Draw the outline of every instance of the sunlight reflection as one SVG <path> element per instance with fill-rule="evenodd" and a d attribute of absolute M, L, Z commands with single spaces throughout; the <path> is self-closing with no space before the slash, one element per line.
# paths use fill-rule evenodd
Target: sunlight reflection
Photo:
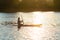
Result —
<path fill-rule="evenodd" d="M 53 20 L 48 18 L 53 18 L 53 16 L 54 12 L 33 12 L 33 24 L 44 24 L 48 23 L 46 22 L 50 20 L 55 21 Z"/>
<path fill-rule="evenodd" d="M 42 12 L 33 12 L 33 24 L 39 24 L 43 21 L 40 21 L 42 16 L 41 17 L 42 13 L 41 15 Z"/>
<path fill-rule="evenodd" d="M 54 31 L 55 33 L 54 29 L 55 30 L 52 26 L 51 28 L 51 25 L 48 24 L 53 23 L 54 23 L 54 19 L 52 18 L 56 18 L 54 16 L 54 12 L 32 12 L 33 14 L 33 24 L 43 24 L 43 26 L 39 28 L 35 27 L 34 28 L 30 28 L 29 32 L 30 31 L 32 31 L 28 34 L 30 35 L 32 40 L 47 40 L 48 39 L 49 40 L 50 36 L 52 40 L 53 40 L 52 36 L 54 36 Z M 47 36 L 46 37 L 46 35 L 47 35 Z"/>
<path fill-rule="evenodd" d="M 54 40 L 55 37 L 52 37 L 56 35 L 54 35 L 55 31 L 55 28 L 50 24 L 54 24 L 55 22 L 55 18 L 56 18 L 54 14 L 54 12 L 42 12 L 38 11 L 36 12 L 32 12 L 32 16 L 31 17 L 27 17 L 31 15 L 27 14 L 29 15 L 24 15 L 28 18 L 26 19 L 29 23 L 28 19 L 29 21 L 29 18 L 33 18 L 31 20 L 34 25 L 35 24 L 43 24 L 42 27 L 28 27 L 30 26 L 26 27 L 22 27 L 20 30 L 20 34 L 23 35 L 22 38 L 24 37 L 25 39 L 23 40 L 27 39 L 25 40 L 31 40 L 29 39 L 34 40 L 51 40 L 49 39 Z M 25 18 L 25 17 L 24 16 L 24 18 Z M 34 21 L 32 21 L 32 20 L 33 20 Z M 20 37 L 19 36 L 19 38 L 20 38 Z"/>

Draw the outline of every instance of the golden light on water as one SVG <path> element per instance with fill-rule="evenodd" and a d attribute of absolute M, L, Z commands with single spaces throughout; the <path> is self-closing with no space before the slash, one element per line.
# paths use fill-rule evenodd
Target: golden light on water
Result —
<path fill-rule="evenodd" d="M 53 12 L 31 12 L 31 13 L 23 13 L 23 12 L 21 12 L 16 14 L 11 14 L 9 15 L 9 14 L 7 14 L 6 13 L 4 14 L 2 13 L 0 14 L 1 17 L 0 17 L 1 20 L 0 21 L 5 22 L 6 20 L 7 22 L 9 21 L 10 22 L 14 21 L 15 23 L 18 17 L 21 17 L 22 14 L 23 19 L 25 22 L 26 23 L 26 21 L 28 21 L 27 24 L 28 24 L 28 22 L 31 23 L 29 22 L 29 19 L 33 24 L 43 24 L 42 27 L 31 27 L 31 26 L 27 26 L 28 27 L 24 26 L 24 27 L 21 27 L 19 31 L 17 31 L 17 26 L 13 26 L 13 25 L 0 25 L 1 27 L 0 28 L 1 28 L 1 30 L 0 29 L 1 33 L 0 33 L 1 35 L 0 35 L 1 36 L 0 39 L 2 40 L 2 39 L 6 39 L 7 40 L 10 39 L 10 40 L 59 40 L 60 39 L 60 36 L 59 36 L 60 34 L 59 33 L 60 33 L 59 29 L 60 30 L 60 25 L 58 25 L 58 23 L 60 23 L 60 17 L 59 17 L 60 15 Z M 50 24 L 57 24 L 53 26 L 53 25 Z M 20 13 L 22 13 L 20 14 Z M 2 18 L 4 18 L 2 19 Z M 16 20 L 15 19 L 16 18 Z M 24 18 L 26 18 L 24 19 Z M 12 19 L 10 20 L 10 19 Z M 57 22 L 59 22 L 57 23 Z M 9 34 L 7 35 L 7 34 Z M 13 18 L 12 17 L 13 17 Z M 30 19 L 31 18 L 31 19 Z M 8 20 L 8 21 L 7 20 Z M 6 36 L 6 37 L 5 37 Z"/>
<path fill-rule="evenodd" d="M 22 39 L 19 39 L 22 40 L 23 38 L 24 37 L 26 40 L 30 40 L 31 39 L 31 40 L 47 40 L 47 39 L 50 40 L 51 39 L 51 40 L 54 40 L 54 38 L 52 36 L 54 36 L 54 33 L 55 33 L 55 28 L 51 24 L 55 24 L 55 21 L 54 20 L 56 18 L 54 12 L 40 12 L 40 11 L 37 11 L 37 12 L 32 12 L 28 14 L 24 14 L 23 16 L 24 16 L 24 18 L 26 18 L 24 21 L 26 21 L 27 20 L 29 22 L 28 20 L 32 21 L 33 24 L 43 24 L 42 27 L 30 27 L 30 26 L 29 27 L 23 27 L 20 29 L 20 35 L 24 35 L 22 36 Z M 33 18 L 31 20 L 29 18 Z M 30 15 L 30 14 L 32 14 Z M 26 15 L 24 16 L 24 15 Z M 48 35 L 46 36 L 46 35 Z M 49 38 L 51 38 L 49 39 Z M 26 16 L 26 17 L 25 16 Z M 33 21 L 32 21 L 33 20 Z M 20 37 L 19 38 L 20 38 Z"/>
<path fill-rule="evenodd" d="M 33 12 L 33 24 L 45 24 L 51 20 L 51 21 L 55 21 L 53 20 L 54 14 L 53 16 L 54 12 Z M 53 19 L 50 19 L 51 18 Z"/>
<path fill-rule="evenodd" d="M 41 24 L 41 21 L 42 23 L 41 17 L 44 17 L 40 15 L 42 15 L 42 12 L 33 12 L 33 24 Z"/>
<path fill-rule="evenodd" d="M 54 20 L 52 19 L 56 17 L 54 17 L 54 12 L 44 12 L 37 11 L 28 13 L 19 12 L 16 14 L 20 15 L 17 17 L 21 17 L 22 15 L 24 21 L 26 25 L 27 24 L 45 24 L 51 21 L 53 22 Z M 20 14 L 18 14 L 18 13 L 19 13 Z M 21 19 L 22 19 L 22 18 L 21 18 Z"/>
<path fill-rule="evenodd" d="M 56 30 L 52 27 L 53 26 L 49 24 L 52 23 L 54 23 L 54 19 L 53 19 L 55 15 L 54 16 L 54 12 L 33 12 L 33 24 L 43 24 L 43 26 L 38 28 L 39 27 L 29 28 L 30 30 L 28 31 L 32 31 L 28 34 L 30 35 L 32 40 L 48 40 L 46 39 L 51 40 L 48 38 L 52 37 L 51 39 L 54 40 L 53 37 L 51 36 L 53 36 L 55 31 L 53 30 Z M 47 36 L 46 37 L 46 35 L 47 35 Z"/>

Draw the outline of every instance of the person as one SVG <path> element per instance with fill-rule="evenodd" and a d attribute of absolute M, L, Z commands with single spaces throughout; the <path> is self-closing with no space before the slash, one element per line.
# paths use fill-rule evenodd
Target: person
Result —
<path fill-rule="evenodd" d="M 23 24 L 21 24 L 22 20 L 21 22 L 20 17 L 18 17 L 18 32 L 19 30 Z"/>

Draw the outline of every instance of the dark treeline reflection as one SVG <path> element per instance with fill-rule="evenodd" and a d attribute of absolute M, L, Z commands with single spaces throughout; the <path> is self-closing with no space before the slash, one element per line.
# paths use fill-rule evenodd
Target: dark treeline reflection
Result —
<path fill-rule="evenodd" d="M 60 11 L 59 8 L 60 10 L 60 3 L 59 5 L 60 1 L 60 0 L 0 0 L 0 11 L 3 12 L 11 12 L 24 11 Z"/>

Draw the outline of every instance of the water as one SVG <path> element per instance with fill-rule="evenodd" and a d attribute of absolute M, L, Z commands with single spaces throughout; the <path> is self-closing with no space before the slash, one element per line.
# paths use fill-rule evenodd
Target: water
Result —
<path fill-rule="evenodd" d="M 9 14 L 7 13 L 0 13 L 0 40 L 60 40 L 60 13 L 58 12 L 31 12 L 27 14 L 28 13 L 19 12 L 21 13 L 12 13 L 14 14 L 10 13 Z M 39 24 L 39 23 L 43 25 L 39 27 L 21 27 L 21 28 L 18 32 L 17 30 L 17 26 L 13 26 L 14 22 L 15 23 L 17 23 L 17 18 L 21 16 L 22 15 L 23 16 L 24 24 Z M 13 24 L 7 24 L 8 23 L 9 23 L 12 22 Z M 22 19 L 21 18 L 21 20 L 22 20 Z"/>

